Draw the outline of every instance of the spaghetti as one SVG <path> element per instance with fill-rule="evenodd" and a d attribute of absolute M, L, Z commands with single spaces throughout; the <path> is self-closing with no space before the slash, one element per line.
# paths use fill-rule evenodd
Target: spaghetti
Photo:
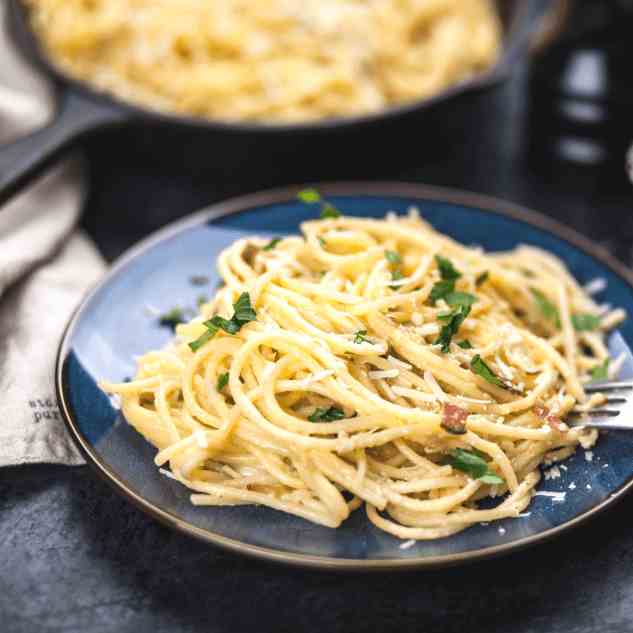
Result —
<path fill-rule="evenodd" d="M 624 318 L 623 310 L 602 311 L 554 255 L 523 245 L 510 252 L 490 253 L 464 246 L 431 228 L 414 209 L 406 216 L 389 215 L 383 220 L 345 217 L 311 190 L 303 199 L 322 206 L 324 219 L 302 223 L 303 237 L 240 239 L 219 256 L 218 267 L 225 284 L 192 321 L 178 325 L 174 343 L 139 358 L 137 375 L 130 383 L 102 383 L 103 390 L 120 396 L 125 419 L 158 449 L 155 464 L 192 491 L 191 502 L 199 506 L 261 504 L 335 529 L 364 502 L 369 520 L 379 528 L 402 539 L 433 539 L 448 536 L 476 523 L 517 516 L 528 506 L 539 478 L 539 465 L 567 458 L 580 445 L 590 448 L 598 437 L 594 430 L 568 427 L 563 420 L 574 406 L 596 406 L 600 397 L 586 398 L 582 385 L 609 366 L 604 334 Z M 491 496 L 499 503 L 483 510 L 477 502 Z"/>
<path fill-rule="evenodd" d="M 54 63 L 65 73 L 124 99 L 156 110 L 213 119 L 281 122 L 310 120 L 374 112 L 393 104 L 426 98 L 489 68 L 497 60 L 502 36 L 501 22 L 490 0 L 110 0 L 24 0 L 31 9 L 33 27 Z"/>

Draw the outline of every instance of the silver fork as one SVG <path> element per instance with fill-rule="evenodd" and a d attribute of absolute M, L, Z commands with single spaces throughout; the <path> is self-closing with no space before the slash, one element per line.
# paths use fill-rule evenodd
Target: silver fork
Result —
<path fill-rule="evenodd" d="M 633 381 L 625 380 L 625 381 L 594 383 L 585 386 L 586 394 L 605 393 L 606 401 L 597 408 L 587 412 L 572 410 L 565 419 L 570 425 L 609 430 L 633 430 Z"/>

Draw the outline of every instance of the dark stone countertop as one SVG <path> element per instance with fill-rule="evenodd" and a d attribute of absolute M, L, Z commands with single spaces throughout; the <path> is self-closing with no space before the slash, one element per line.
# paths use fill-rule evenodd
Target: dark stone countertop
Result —
<path fill-rule="evenodd" d="M 343 575 L 272 566 L 224 552 L 169 531 L 123 500 L 88 468 L 33 466 L 0 471 L 0 629 L 1 633 L 89 632 L 93 633 L 242 632 L 385 632 L 423 631 L 427 633 L 604 633 L 633 631 L 633 535 L 629 520 L 633 513 L 633 497 L 625 498 L 615 509 L 549 543 L 498 559 L 445 570 L 367 575 Z M 602 243 L 623 260 L 632 263 L 633 225 L 631 188 L 624 179 L 621 153 L 608 167 L 573 166 L 552 160 L 551 96 L 529 94 L 525 72 L 519 70 L 509 84 L 476 100 L 455 130 L 447 111 L 446 126 L 434 132 L 412 129 L 412 140 L 421 149 L 405 166 L 382 156 L 378 146 L 373 177 L 439 184 L 492 194 L 541 210 Z M 121 149 L 124 137 L 95 139 L 88 148 L 92 187 L 83 224 L 109 259 L 141 237 L 172 219 L 218 199 L 287 180 L 282 173 L 272 177 L 231 171 L 220 179 L 184 168 L 159 166 Z M 540 101 L 533 121 L 526 105 Z"/>

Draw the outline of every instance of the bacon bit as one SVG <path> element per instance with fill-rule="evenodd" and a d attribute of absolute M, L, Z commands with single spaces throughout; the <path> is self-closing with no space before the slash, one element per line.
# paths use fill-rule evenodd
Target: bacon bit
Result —
<path fill-rule="evenodd" d="M 546 421 L 550 427 L 559 432 L 564 432 L 568 430 L 567 424 L 564 424 L 560 418 L 552 414 L 546 417 Z"/>
<path fill-rule="evenodd" d="M 469 414 L 468 411 L 458 406 L 446 403 L 444 406 L 443 411 L 443 418 L 441 424 L 442 428 L 451 433 L 456 434 L 462 434 L 466 433 L 465 421 Z"/>
<path fill-rule="evenodd" d="M 539 418 L 544 419 L 549 415 L 549 409 L 543 405 L 537 403 L 534 407 L 534 412 Z"/>
<path fill-rule="evenodd" d="M 561 433 L 567 431 L 568 427 L 558 416 L 551 414 L 548 408 L 541 404 L 536 404 L 534 407 L 534 412 L 539 418 L 544 419 L 547 424 L 553 429 Z"/>

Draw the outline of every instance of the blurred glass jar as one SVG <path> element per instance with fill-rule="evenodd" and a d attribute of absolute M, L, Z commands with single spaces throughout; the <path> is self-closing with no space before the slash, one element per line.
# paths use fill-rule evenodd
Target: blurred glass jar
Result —
<path fill-rule="evenodd" d="M 631 61 L 633 53 L 633 0 L 570 0 L 570 17 L 561 36 L 555 45 L 547 49 L 535 59 L 530 76 L 529 163 L 539 169 L 557 169 L 556 175 L 560 177 L 570 173 L 576 179 L 579 168 L 586 174 L 617 186 L 628 184 L 624 159 L 633 139 L 633 78 L 631 72 Z"/>

